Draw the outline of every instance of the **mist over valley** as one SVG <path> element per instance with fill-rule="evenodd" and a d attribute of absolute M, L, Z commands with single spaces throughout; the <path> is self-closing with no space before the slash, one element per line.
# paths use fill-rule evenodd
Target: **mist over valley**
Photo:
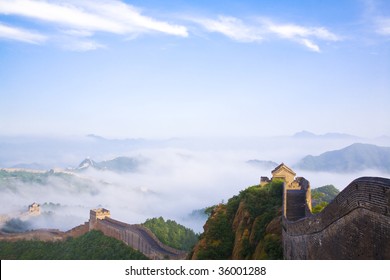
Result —
<path fill-rule="evenodd" d="M 108 139 L 94 135 L 70 138 L 20 137 L 0 137 L 0 147 L 2 151 L 0 158 L 0 197 L 2 222 L 4 226 L 4 219 L 18 218 L 30 203 L 36 202 L 42 205 L 42 216 L 21 220 L 26 229 L 49 228 L 67 230 L 88 220 L 90 209 L 102 207 L 110 210 L 114 218 L 130 224 L 143 223 L 146 219 L 163 216 L 200 232 L 208 216 L 196 215 L 197 211 L 224 201 L 248 187 L 259 183 L 260 176 L 269 176 L 275 165 L 283 162 L 292 167 L 297 174 L 309 180 L 312 188 L 331 184 L 341 190 L 357 177 L 370 176 L 389 177 L 386 163 L 389 159 L 389 155 L 381 152 L 382 146 L 390 146 L 389 138 L 366 139 L 340 134 L 313 135 L 306 132 L 291 136 L 242 138 L 175 138 L 164 140 L 130 139 Z M 350 169 L 312 169 L 302 164 L 302 160 L 309 155 L 318 156 L 326 152 L 342 150 L 355 143 L 369 143 L 376 153 L 367 152 L 363 154 L 358 150 L 354 152 L 362 156 L 359 161 L 365 161 L 364 155 L 371 159 L 378 154 L 378 148 L 383 161 L 375 161 L 377 165 L 360 165 L 368 168 Z M 333 159 L 346 159 L 334 152 Z"/>

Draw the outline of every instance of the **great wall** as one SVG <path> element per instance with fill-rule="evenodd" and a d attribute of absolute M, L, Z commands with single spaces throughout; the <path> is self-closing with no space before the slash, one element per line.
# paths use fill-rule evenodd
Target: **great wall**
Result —
<path fill-rule="evenodd" d="M 122 241 L 127 245 L 139 251 L 149 258 L 152 259 L 185 259 L 187 255 L 187 252 L 181 251 L 162 244 L 152 232 L 144 226 L 135 224 L 133 225 L 127 224 L 110 218 L 110 213 L 107 209 L 99 208 L 90 211 L 90 220 L 87 222 L 68 231 L 64 232 L 58 230 L 46 229 L 34 230 L 22 233 L 11 233 L 9 234 L 0 232 L 0 240 L 6 241 L 29 240 L 56 241 L 60 241 L 70 237 L 78 237 L 92 230 L 99 230 L 104 234 Z"/>
<path fill-rule="evenodd" d="M 282 226 L 283 254 L 285 259 L 310 259 L 314 260 L 331 259 L 335 260 L 342 259 L 390 259 L 390 179 L 375 177 L 364 177 L 356 179 L 351 183 L 319 214 L 311 214 L 311 194 L 309 181 L 301 177 L 294 178 L 296 174 L 282 163 L 272 171 L 273 179 L 282 179 L 284 182 L 282 212 Z M 262 185 L 269 179 L 262 176 Z"/>
<path fill-rule="evenodd" d="M 260 187 L 275 179 L 283 180 L 282 225 L 283 254 L 285 259 L 310 259 L 314 260 L 329 259 L 390 259 L 390 179 L 375 177 L 364 177 L 356 179 L 351 183 L 319 214 L 311 214 L 311 193 L 309 181 L 302 177 L 295 177 L 296 173 L 282 163 L 272 171 L 273 178 L 261 177 Z M 103 208 L 90 210 L 90 217 L 89 221 L 66 232 L 55 230 L 35 230 L 19 234 L 8 234 L 0 232 L 0 240 L 14 241 L 23 239 L 51 241 L 63 240 L 69 237 L 76 237 L 86 233 L 91 230 L 99 230 L 106 235 L 118 239 L 152 259 L 186 259 L 186 253 L 169 247 L 161 243 L 150 230 L 141 225 L 130 225 L 110 218 L 110 212 Z M 33 211 L 38 211 L 34 204 L 29 206 L 35 207 Z"/>
<path fill-rule="evenodd" d="M 371 177 L 363 177 L 353 181 L 319 214 L 313 215 L 307 211 L 297 210 L 303 216 L 291 218 L 290 212 L 294 212 L 298 208 L 308 208 L 306 201 L 297 203 L 293 201 L 302 201 L 302 197 L 290 197 L 288 188 L 285 188 L 283 203 L 282 229 L 284 257 L 290 259 L 390 259 L 390 179 Z"/>
<path fill-rule="evenodd" d="M 111 219 L 109 211 L 103 208 L 90 211 L 89 230 L 100 230 L 106 235 L 122 241 L 131 247 L 141 252 L 148 257 L 152 259 L 186 259 L 186 252 L 180 251 L 165 245 L 161 243 L 151 231 L 142 225 L 132 225 Z"/>

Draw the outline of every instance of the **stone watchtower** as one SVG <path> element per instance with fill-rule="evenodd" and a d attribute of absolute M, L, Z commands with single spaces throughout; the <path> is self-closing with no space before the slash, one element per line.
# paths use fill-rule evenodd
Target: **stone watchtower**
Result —
<path fill-rule="evenodd" d="M 260 181 L 260 185 L 263 186 L 272 181 L 273 180 L 280 180 L 284 181 L 286 186 L 291 187 L 292 184 L 296 175 L 296 173 L 291 169 L 283 163 L 279 164 L 274 170 L 271 171 L 272 176 L 271 180 L 267 177 L 262 176 Z"/>
<path fill-rule="evenodd" d="M 90 230 L 92 230 L 96 228 L 97 220 L 102 220 L 106 218 L 110 218 L 110 211 L 104 208 L 97 208 L 99 209 L 94 209 L 90 210 L 90 215 L 89 226 Z"/>
<path fill-rule="evenodd" d="M 279 179 L 284 181 L 286 186 L 289 187 L 290 187 L 293 182 L 296 175 L 296 174 L 293 170 L 288 167 L 283 163 L 281 163 L 281 164 L 271 171 L 272 176 L 272 180 L 276 180 Z"/>
<path fill-rule="evenodd" d="M 40 215 L 40 205 L 34 202 L 34 203 L 28 206 L 28 214 L 31 215 Z"/>
<path fill-rule="evenodd" d="M 311 196 L 310 185 L 309 181 L 302 177 L 295 177 L 296 173 L 291 169 L 283 163 L 271 171 L 272 175 L 272 179 L 270 180 L 266 177 L 261 177 L 260 185 L 262 186 L 268 183 L 273 180 L 280 180 L 284 181 L 283 198 L 283 216 L 292 221 L 297 220 L 310 215 L 311 211 Z"/>

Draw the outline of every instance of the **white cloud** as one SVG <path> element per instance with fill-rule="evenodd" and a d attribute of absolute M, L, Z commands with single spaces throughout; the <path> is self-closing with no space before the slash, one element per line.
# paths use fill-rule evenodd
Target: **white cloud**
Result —
<path fill-rule="evenodd" d="M 330 41 L 336 41 L 340 40 L 340 38 L 323 27 L 306 27 L 293 24 L 276 24 L 272 22 L 268 21 L 265 26 L 270 32 L 278 35 L 281 37 L 293 39 L 296 38 L 300 38 L 315 37 L 319 39 Z"/>
<path fill-rule="evenodd" d="M 341 38 L 324 27 L 308 27 L 295 24 L 279 24 L 269 19 L 260 19 L 255 22 L 247 23 L 238 18 L 227 16 L 218 16 L 218 19 L 190 18 L 190 20 L 197 23 L 209 32 L 218 32 L 228 37 L 233 40 L 241 42 L 259 42 L 266 39 L 271 40 L 274 34 L 275 35 L 280 38 L 296 42 L 315 52 L 320 52 L 320 47 L 312 40 L 315 39 L 325 41 L 339 41 Z"/>
<path fill-rule="evenodd" d="M 362 0 L 365 9 L 363 16 L 364 23 L 368 24 L 374 33 L 384 36 L 390 36 L 390 17 L 384 13 L 386 11 L 385 4 L 386 1 L 368 0 Z"/>
<path fill-rule="evenodd" d="M 0 7 L 0 14 L 7 15 L 13 15 L 30 18 L 46 23 L 50 23 L 54 27 L 66 30 L 67 34 L 78 37 L 83 36 L 91 36 L 97 32 L 105 32 L 128 36 L 136 34 L 156 32 L 176 36 L 187 37 L 188 33 L 186 27 L 172 24 L 145 16 L 138 9 L 119 0 L 86 0 L 82 1 L 66 0 L 50 0 L 46 1 L 28 0 L 2 0 Z M 93 49 L 92 45 L 90 44 L 91 49 Z"/>
<path fill-rule="evenodd" d="M 262 20 L 263 25 L 265 32 L 276 35 L 279 37 L 297 42 L 303 45 L 312 51 L 320 52 L 320 48 L 317 44 L 313 42 L 313 39 L 317 39 L 325 41 L 339 41 L 342 39 L 340 37 L 323 27 L 309 27 L 293 24 L 281 24 L 275 23 L 269 20 Z"/>
<path fill-rule="evenodd" d="M 12 40 L 20 41 L 33 44 L 39 44 L 45 41 L 46 41 L 47 37 L 38 33 L 31 31 L 19 28 L 8 26 L 0 23 L 0 38 L 4 38 Z"/>
<path fill-rule="evenodd" d="M 319 46 L 310 41 L 311 40 L 306 39 L 302 39 L 301 42 L 302 44 L 311 50 L 316 52 L 320 52 L 320 50 Z"/>
<path fill-rule="evenodd" d="M 83 30 L 76 30 L 72 29 L 70 30 L 64 30 L 63 32 L 64 34 L 76 37 L 89 37 L 93 36 L 93 33 L 89 31 Z"/>
<path fill-rule="evenodd" d="M 64 44 L 63 48 L 67 50 L 83 52 L 88 51 L 104 48 L 106 48 L 106 46 L 98 43 L 94 41 L 90 40 L 78 41 L 80 40 L 75 40 L 68 43 Z"/>
<path fill-rule="evenodd" d="M 187 28 L 179 25 L 175 25 L 165 22 L 156 20 L 150 17 L 144 16 L 142 15 L 140 10 L 132 6 L 126 4 L 120 1 L 113 0 L 109 1 L 85 1 L 81 3 L 78 1 L 74 1 L 84 8 L 104 17 L 105 18 L 118 22 L 122 26 L 126 33 L 134 33 L 150 31 L 155 31 L 178 36 L 187 37 L 188 35 Z"/>
<path fill-rule="evenodd" d="M 103 47 L 103 45 L 96 42 L 91 38 L 98 32 L 104 32 L 116 34 L 131 39 L 145 33 L 160 33 L 183 37 L 188 37 L 188 29 L 182 25 L 177 25 L 145 16 L 141 10 L 120 0 L 49 0 L 45 1 L 31 0 L 1 0 L 0 14 L 7 15 L 14 15 L 34 19 L 49 25 L 56 30 L 60 29 L 62 33 L 71 38 L 77 38 L 77 40 L 70 40 L 72 44 L 61 45 L 66 49 L 79 50 L 91 50 Z M 304 46 L 311 51 L 320 52 L 320 47 L 316 40 L 329 41 L 339 41 L 341 38 L 324 27 L 313 27 L 294 24 L 280 24 L 268 19 L 261 18 L 255 21 L 247 22 L 239 18 L 228 16 L 219 16 L 215 18 L 189 18 L 189 20 L 198 24 L 208 32 L 219 33 L 235 41 L 247 43 L 260 42 L 265 39 L 270 40 L 276 37 L 295 42 Z M 388 21 L 383 20 L 379 33 L 385 34 L 390 33 Z M 36 33 L 36 37 L 29 38 L 31 42 L 45 41 Z M 88 36 L 92 40 L 84 41 L 78 40 Z M 19 36 L 24 39 L 28 36 Z M 53 39 L 58 37 L 52 35 Z"/>
<path fill-rule="evenodd" d="M 390 35 L 390 18 L 386 18 L 382 17 L 376 20 L 376 32 L 381 35 L 388 36 Z"/>
<path fill-rule="evenodd" d="M 219 16 L 217 20 L 211 19 L 193 19 L 191 20 L 199 24 L 203 27 L 210 32 L 216 32 L 221 33 L 226 36 L 236 41 L 243 42 L 252 42 L 261 41 L 262 37 L 259 31 L 255 27 L 244 24 L 241 20 L 233 17 Z"/>

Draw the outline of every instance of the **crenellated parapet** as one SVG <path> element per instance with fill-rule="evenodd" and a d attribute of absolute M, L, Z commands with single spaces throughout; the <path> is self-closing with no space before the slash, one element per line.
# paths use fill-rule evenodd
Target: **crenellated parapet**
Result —
<path fill-rule="evenodd" d="M 303 218 L 294 221 L 288 218 L 288 214 L 282 216 L 282 227 L 284 255 L 285 259 L 390 259 L 390 179 L 374 177 L 363 177 L 352 181 L 321 213 L 314 215 L 307 215 Z M 284 198 L 282 207 L 289 209 Z"/>

